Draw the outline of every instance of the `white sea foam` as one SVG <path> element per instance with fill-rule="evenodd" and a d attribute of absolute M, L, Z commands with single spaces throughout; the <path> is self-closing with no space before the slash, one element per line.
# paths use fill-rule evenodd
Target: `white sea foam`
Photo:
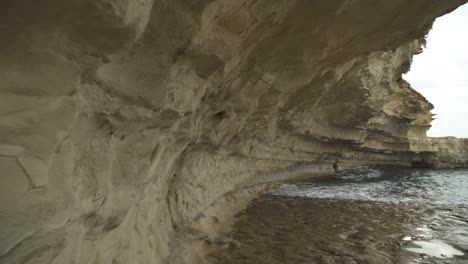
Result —
<path fill-rule="evenodd" d="M 408 251 L 421 254 L 424 254 L 431 257 L 442 258 L 451 258 L 455 256 L 461 256 L 465 254 L 448 244 L 442 241 L 438 240 L 432 240 L 430 241 L 415 241 L 412 243 L 414 247 L 409 247 L 405 249 Z"/>

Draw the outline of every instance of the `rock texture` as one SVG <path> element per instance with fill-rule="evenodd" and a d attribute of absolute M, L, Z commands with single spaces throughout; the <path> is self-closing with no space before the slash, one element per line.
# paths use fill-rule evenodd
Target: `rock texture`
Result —
<path fill-rule="evenodd" d="M 36 2 L 24 0 L 5 0 L 1 7 L 0 116 L 0 263 L 198 263 L 207 253 L 230 244 L 220 238 L 231 215 L 251 198 L 273 182 L 333 173 L 337 169 L 358 165 L 435 165 L 441 167 L 467 166 L 468 141 L 450 138 L 429 140 L 424 133 L 430 127 L 432 106 L 400 77 L 409 68 L 412 55 L 420 51 L 422 42 L 435 18 L 451 11 L 467 0 L 376 0 L 333 0 L 327 1 L 279 0 L 51 0 Z"/>

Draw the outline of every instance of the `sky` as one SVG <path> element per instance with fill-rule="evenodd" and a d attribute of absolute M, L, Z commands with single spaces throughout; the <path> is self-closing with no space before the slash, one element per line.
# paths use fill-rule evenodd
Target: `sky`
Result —
<path fill-rule="evenodd" d="M 423 53 L 415 56 L 409 73 L 403 77 L 411 83 L 412 87 L 425 96 L 435 107 L 433 111 L 436 119 L 432 123 L 432 127 L 428 132 L 428 136 L 435 137 L 449 136 L 464 137 L 468 137 L 468 3 L 453 12 L 437 19 L 434 24 L 433 28 L 429 33 L 427 41 L 427 46 Z"/>

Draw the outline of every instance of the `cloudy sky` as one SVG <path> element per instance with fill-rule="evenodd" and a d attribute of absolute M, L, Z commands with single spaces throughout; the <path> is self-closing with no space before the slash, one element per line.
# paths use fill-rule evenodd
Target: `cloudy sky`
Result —
<path fill-rule="evenodd" d="M 435 137 L 445 136 L 468 137 L 468 3 L 449 14 L 437 19 L 432 30 L 430 31 L 427 42 L 427 47 L 423 53 L 414 57 L 414 59 L 411 70 L 404 78 L 410 82 L 414 88 L 423 94 L 428 100 L 434 104 L 435 108 L 433 112 L 436 118 L 433 122 L 433 126 L 429 131 L 428 135 Z"/>

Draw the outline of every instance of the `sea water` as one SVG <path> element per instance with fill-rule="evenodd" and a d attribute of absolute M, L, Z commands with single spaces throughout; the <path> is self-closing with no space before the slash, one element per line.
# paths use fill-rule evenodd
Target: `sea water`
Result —
<path fill-rule="evenodd" d="M 371 263 L 468 263 L 468 170 L 437 170 L 393 169 L 362 167 L 343 172 L 334 177 L 320 177 L 292 184 L 285 184 L 278 189 L 252 202 L 250 206 L 238 216 L 238 220 L 233 229 L 232 237 L 235 242 L 229 249 L 210 257 L 211 263 L 253 263 L 258 264 L 295 263 Z"/>

